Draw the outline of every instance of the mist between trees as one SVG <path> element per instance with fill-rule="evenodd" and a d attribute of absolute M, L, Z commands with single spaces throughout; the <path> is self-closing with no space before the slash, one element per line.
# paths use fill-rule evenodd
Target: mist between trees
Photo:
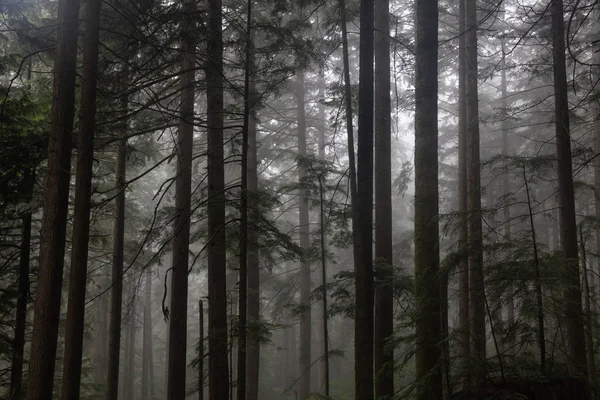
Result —
<path fill-rule="evenodd" d="M 5 0 L 0 5 L 0 394 L 2 399 L 210 400 L 343 399 L 596 399 L 600 392 L 596 363 L 600 333 L 600 157 L 600 5 L 595 1 L 373 0 L 293 1 L 183 0 L 169 3 L 152 0 Z"/>

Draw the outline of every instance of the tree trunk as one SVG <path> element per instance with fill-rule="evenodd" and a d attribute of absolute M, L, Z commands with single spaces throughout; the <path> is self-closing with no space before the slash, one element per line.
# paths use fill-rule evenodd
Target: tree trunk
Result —
<path fill-rule="evenodd" d="M 438 0 L 417 0 L 416 9 L 417 32 L 416 38 L 415 125 L 415 215 L 414 219 L 415 271 L 416 343 L 416 375 L 420 381 L 417 387 L 417 399 L 422 400 L 442 399 L 441 349 L 440 344 L 442 338 L 440 306 L 439 264 L 438 187 L 438 150 L 437 105 L 438 21 Z"/>
<path fill-rule="evenodd" d="M 73 122 L 75 110 L 75 91 L 79 5 L 79 0 L 60 0 L 58 9 L 57 46 L 54 68 L 54 82 L 50 132 L 41 235 L 38 282 L 35 295 L 34 316 L 27 396 L 28 400 L 44 400 L 53 398 L 54 375 L 60 314 L 69 194 Z"/>
<path fill-rule="evenodd" d="M 146 276 L 146 284 L 144 295 L 143 328 L 143 354 L 142 377 L 142 400 L 146 400 L 153 399 L 154 392 L 153 388 L 154 384 L 151 374 L 153 367 L 152 320 L 152 275 L 150 267 L 147 267 L 145 272 Z"/>
<path fill-rule="evenodd" d="M 248 220 L 248 160 L 249 128 L 251 115 L 250 81 L 252 73 L 251 67 L 252 37 L 252 0 L 247 0 L 247 7 L 246 44 L 245 55 L 244 110 L 242 136 L 241 176 L 240 229 L 239 278 L 238 331 L 237 386 L 237 399 L 245 400 L 247 387 L 246 375 L 248 324 L 247 308 L 248 294 L 248 235 L 249 231 Z"/>
<path fill-rule="evenodd" d="M 580 240 L 582 264 L 583 282 L 584 292 L 586 321 L 585 324 L 586 346 L 587 354 L 587 366 L 591 379 L 594 380 L 596 375 L 596 369 L 594 349 L 593 320 L 590 297 L 590 291 L 587 270 L 587 266 L 585 242 L 582 224 L 579 228 L 580 232 Z"/>
<path fill-rule="evenodd" d="M 311 290 L 311 274 L 309 258 L 310 237 L 309 226 L 309 209 L 307 193 L 304 187 L 307 173 L 306 168 L 306 133 L 305 110 L 304 75 L 301 71 L 297 77 L 296 87 L 297 109 L 297 122 L 298 154 L 300 158 L 298 165 L 298 169 L 300 189 L 298 194 L 299 210 L 299 239 L 302 252 L 300 271 L 300 324 L 299 365 L 298 396 L 299 400 L 307 400 L 310 392 L 311 370 L 311 302 L 310 298 Z"/>
<path fill-rule="evenodd" d="M 565 267 L 565 318 L 568 346 L 568 354 L 576 374 L 586 373 L 586 359 L 584 325 L 584 320 L 582 310 L 582 296 L 580 284 L 578 256 L 577 234 L 575 210 L 570 134 L 568 94 L 565 55 L 565 38 L 563 14 L 563 0 L 552 0 L 551 12 L 552 16 L 553 33 L 552 37 L 553 47 L 555 114 L 556 139 L 558 166 L 560 222 L 562 250 L 567 261 Z"/>
<path fill-rule="evenodd" d="M 298 348 L 296 330 L 296 325 L 292 324 L 289 328 L 289 342 L 288 346 L 289 352 L 289 358 L 288 356 L 289 364 L 288 368 L 289 376 L 289 385 L 293 391 L 297 391 L 298 369 Z"/>
<path fill-rule="evenodd" d="M 226 266 L 225 210 L 224 179 L 223 122 L 223 45 L 222 22 L 222 0 L 209 0 L 209 28 L 208 51 L 209 57 L 206 69 L 207 95 L 208 151 L 208 235 L 211 239 L 208 245 L 209 328 L 209 400 L 220 400 L 228 398 L 229 382 L 227 354 L 227 311 Z"/>
<path fill-rule="evenodd" d="M 377 284 L 375 292 L 374 366 L 376 375 L 375 392 L 377 399 L 391 399 L 394 393 L 394 356 L 393 347 L 387 342 L 393 337 L 393 252 L 392 229 L 391 148 L 391 120 L 390 73 L 389 0 L 376 0 L 375 5 L 375 175 L 375 254 L 377 276 Z"/>
<path fill-rule="evenodd" d="M 28 211 L 22 216 L 21 229 L 21 235 L 18 276 L 18 292 L 13 343 L 11 368 L 10 379 L 10 399 L 18 400 L 22 398 L 22 381 L 24 357 L 25 334 L 27 315 L 27 305 L 30 288 L 29 274 L 30 270 L 30 258 L 31 246 L 32 212 Z M 24 180 L 24 195 L 29 202 L 33 196 L 33 192 L 35 181 L 35 171 L 27 171 Z"/>
<path fill-rule="evenodd" d="M 199 347 L 198 361 L 198 372 L 199 370 L 198 382 L 199 400 L 204 400 L 204 358 L 205 354 L 204 347 L 204 305 L 202 299 L 199 302 L 199 342 L 198 349 Z"/>
<path fill-rule="evenodd" d="M 469 284 L 468 249 L 468 215 L 467 163 L 467 130 L 466 107 L 466 41 L 465 37 L 466 13 L 465 0 L 460 0 L 459 5 L 459 102 L 458 151 L 458 169 L 459 235 L 458 243 L 459 263 L 459 355 L 462 359 L 462 367 L 466 370 L 469 364 L 470 350 Z"/>
<path fill-rule="evenodd" d="M 253 215 L 259 211 L 249 210 L 249 215 L 247 277 L 247 309 L 248 325 L 246 378 L 247 378 L 246 400 L 258 400 L 259 380 L 260 340 L 260 272 L 258 245 L 258 239 Z M 250 100 L 248 130 L 247 189 L 247 193 L 250 199 L 257 198 L 258 184 L 257 136 L 256 95 L 254 78 L 251 74 L 249 84 L 249 96 Z M 254 61 L 251 52 L 249 64 L 253 69 Z"/>
<path fill-rule="evenodd" d="M 469 317 L 471 322 L 470 327 L 470 355 L 478 365 L 486 359 L 485 297 L 483 279 L 483 266 L 481 204 L 479 114 L 478 107 L 478 74 L 477 51 L 477 29 L 476 0 L 465 0 L 466 31 L 466 120 L 468 141 L 467 146 L 467 154 L 468 166 L 467 170 L 468 202 L 468 258 L 470 301 Z M 483 369 L 478 367 L 473 369 L 473 378 L 477 381 L 482 377 Z"/>
<path fill-rule="evenodd" d="M 182 52 L 181 57 L 180 98 L 180 116 L 178 130 L 178 140 L 176 145 L 177 159 L 176 195 L 175 203 L 176 216 L 173 241 L 170 315 L 169 320 L 169 354 L 177 354 L 177 357 L 169 357 L 168 364 L 168 376 L 167 399 L 174 400 L 186 398 L 186 383 L 187 317 L 188 287 L 188 260 L 190 236 L 192 163 L 194 117 L 195 42 L 194 22 L 195 8 L 194 3 L 187 1 L 183 3 L 183 21 L 181 31 Z"/>
<path fill-rule="evenodd" d="M 103 268 L 101 272 L 102 276 L 99 283 L 99 292 L 101 293 L 96 301 L 96 327 L 94 341 L 94 382 L 99 388 L 105 385 L 107 377 L 108 355 L 108 333 L 109 299 L 107 294 L 102 292 L 109 286 L 109 280 Z"/>
<path fill-rule="evenodd" d="M 507 121 L 508 117 L 507 100 L 508 93 L 507 88 L 507 84 L 506 71 L 507 69 L 505 53 L 505 43 L 503 37 L 502 42 L 502 48 L 503 54 L 501 76 L 501 104 L 503 116 L 501 125 L 502 133 L 502 155 L 508 157 L 510 151 L 510 147 L 508 135 L 508 125 Z M 515 319 L 515 307 L 513 287 L 510 283 L 507 290 L 507 320 L 508 326 L 513 326 Z M 506 243 L 511 243 L 512 231 L 511 203 L 505 205 L 504 210 L 504 225 L 505 223 L 504 239 Z M 502 180 L 503 192 L 503 196 L 507 197 L 511 192 L 509 173 L 505 173 Z M 506 257 L 510 260 L 512 257 L 510 250 Z"/>
<path fill-rule="evenodd" d="M 111 298 L 108 349 L 108 365 L 106 386 L 107 394 L 107 400 L 118 400 L 120 348 L 122 319 L 123 274 L 124 254 L 125 195 L 125 189 L 127 146 L 127 123 L 126 119 L 128 104 L 127 95 L 122 95 L 121 103 L 123 118 L 122 125 L 118 131 L 119 136 L 116 165 L 116 192 L 114 218 L 114 237 L 112 268 Z M 128 75 L 126 70 L 123 75 Z"/>
<path fill-rule="evenodd" d="M 90 203 L 92 186 L 95 118 L 96 112 L 96 86 L 98 74 L 98 56 L 101 0 L 94 0 L 86 3 L 86 15 L 83 74 L 78 142 L 78 149 L 72 244 L 65 340 L 65 350 L 63 367 L 62 394 L 62 400 L 79 399 L 80 390 L 85 312 L 85 300 L 87 280 L 88 249 L 90 225 Z"/>

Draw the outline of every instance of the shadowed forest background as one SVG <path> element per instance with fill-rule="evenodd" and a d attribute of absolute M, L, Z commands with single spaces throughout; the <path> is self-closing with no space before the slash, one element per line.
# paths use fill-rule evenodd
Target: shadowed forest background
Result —
<path fill-rule="evenodd" d="M 583 0 L 299 0 L 0 0 L 0 398 L 10 400 L 91 399 L 132 400 L 418 399 L 597 399 L 600 393 L 596 364 L 600 339 L 600 2 Z"/>

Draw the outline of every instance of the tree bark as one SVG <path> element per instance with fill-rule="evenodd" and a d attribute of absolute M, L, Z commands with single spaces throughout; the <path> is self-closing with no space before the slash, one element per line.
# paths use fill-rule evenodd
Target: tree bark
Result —
<path fill-rule="evenodd" d="M 467 370 L 470 356 L 470 330 L 469 299 L 470 295 L 469 286 L 468 249 L 468 200 L 467 177 L 467 130 L 466 107 L 466 9 L 465 0 L 459 0 L 459 105 L 458 146 L 458 188 L 459 218 L 459 237 L 458 241 L 459 265 L 459 355 L 462 359 L 462 367 Z M 463 377 L 468 380 L 468 375 Z"/>
<path fill-rule="evenodd" d="M 188 259 L 190 236 L 191 193 L 194 114 L 195 46 L 196 48 L 194 27 L 195 3 L 187 1 L 182 6 L 183 18 L 181 34 L 181 44 L 182 48 L 181 61 L 180 94 L 178 137 L 176 146 L 177 160 L 176 197 L 175 201 L 176 217 L 174 231 L 172 259 L 171 300 L 169 323 L 169 354 L 177 354 L 177 357 L 169 357 L 168 364 L 168 400 L 184 399 L 186 395 L 186 385 L 187 315 L 188 289 Z"/>
<path fill-rule="evenodd" d="M 63 365 L 62 400 L 79 399 L 80 390 L 85 312 L 85 301 L 87 281 L 88 247 L 89 242 L 91 195 L 92 185 L 96 104 L 96 86 L 98 74 L 98 56 L 101 0 L 93 0 L 86 3 L 86 16 L 82 87 L 78 144 L 72 244 L 65 340 L 66 345 Z"/>
<path fill-rule="evenodd" d="M 252 73 L 251 66 L 252 38 L 251 34 L 252 22 L 252 0 L 247 0 L 247 7 L 246 44 L 245 55 L 244 109 L 242 134 L 241 177 L 240 226 L 239 280 L 238 329 L 237 386 L 237 399 L 246 399 L 247 384 L 246 375 L 248 324 L 247 306 L 248 296 L 248 250 L 249 246 L 248 239 L 248 161 L 249 127 L 251 115 L 250 81 Z"/>
<path fill-rule="evenodd" d="M 375 5 L 375 175 L 375 252 L 377 278 L 377 284 L 375 292 L 374 366 L 376 375 L 375 394 L 377 399 L 391 399 L 394 394 L 394 356 L 393 347 L 388 343 L 393 335 L 394 322 L 393 297 L 393 252 L 392 229 L 391 146 L 390 54 L 389 9 L 389 0 L 376 0 Z"/>
<path fill-rule="evenodd" d="M 483 271 L 483 266 L 481 206 L 481 178 L 478 91 L 477 33 L 476 0 L 465 0 L 466 26 L 466 113 L 467 135 L 468 140 L 467 147 L 468 225 L 468 258 L 470 301 L 469 317 L 471 322 L 470 327 L 470 355 L 475 362 L 479 364 L 486 359 L 485 299 Z M 473 377 L 476 382 L 482 377 L 483 372 L 482 368 L 473 368 Z"/>
<path fill-rule="evenodd" d="M 206 65 L 208 144 L 208 235 L 211 239 L 208 245 L 209 321 L 209 400 L 220 400 L 228 398 L 229 382 L 227 354 L 227 303 L 226 280 L 226 248 L 225 225 L 224 169 L 223 132 L 223 88 L 224 84 L 223 73 L 222 0 L 209 0 L 209 27 L 208 52 L 210 56 Z"/>
<path fill-rule="evenodd" d="M 373 81 L 374 19 L 374 1 L 360 0 L 360 51 L 359 98 L 357 188 L 360 188 L 357 195 L 357 224 L 353 225 L 353 230 L 360 230 L 354 239 L 358 241 L 357 246 L 358 256 L 355 260 L 355 394 L 357 399 L 362 400 L 374 399 L 373 365 L 373 327 L 374 321 L 373 264 L 372 255 L 373 223 L 372 219 L 373 203 L 373 95 L 374 85 Z"/>
<path fill-rule="evenodd" d="M 10 380 L 10 399 L 17 400 L 22 398 L 22 381 L 24 357 L 25 334 L 27 318 L 27 305 L 30 288 L 29 274 L 30 270 L 30 258 L 31 246 L 32 212 L 28 211 L 22 216 L 21 229 L 21 235 L 18 276 L 18 292 L 13 343 L 11 367 Z M 27 171 L 24 180 L 24 196 L 29 202 L 32 198 L 35 181 L 35 171 Z"/>
<path fill-rule="evenodd" d="M 127 334 L 125 348 L 125 361 L 124 372 L 123 399 L 134 399 L 135 362 L 135 334 L 136 312 L 136 303 L 134 291 L 132 289 L 131 311 L 127 325 Z"/>
<path fill-rule="evenodd" d="M 562 251 L 566 260 L 565 269 L 565 321 L 568 345 L 568 353 L 572 366 L 577 374 L 586 372 L 586 357 L 584 327 L 584 321 L 582 309 L 582 297 L 579 272 L 577 236 L 570 136 L 568 93 L 567 84 L 565 52 L 565 38 L 562 0 L 552 0 L 551 10 L 552 16 L 552 32 L 555 111 L 555 120 L 558 166 L 560 227 Z"/>
<path fill-rule="evenodd" d="M 437 80 L 438 46 L 438 0 L 417 0 L 416 9 L 417 28 L 416 47 L 415 118 L 415 215 L 414 219 L 415 263 L 416 353 L 416 374 L 419 381 L 417 388 L 417 399 L 423 400 L 442 399 L 441 349 L 440 344 L 442 338 L 440 301 L 439 266 L 439 227 L 437 222 L 439 205 L 438 176 Z"/>
<path fill-rule="evenodd" d="M 254 213 L 259 213 L 250 209 L 248 217 L 249 226 L 248 237 L 247 284 L 248 289 L 247 298 L 247 312 L 249 331 L 247 342 L 247 364 L 246 368 L 247 380 L 246 400 L 258 400 L 259 382 L 260 336 L 260 270 L 257 233 L 255 228 Z M 247 190 L 250 200 L 257 198 L 258 184 L 257 134 L 256 99 L 255 82 L 251 74 L 249 84 L 249 96 L 250 100 L 248 128 Z M 252 69 L 254 64 L 253 55 L 250 54 L 251 58 L 249 62 Z"/>
<path fill-rule="evenodd" d="M 596 377 L 596 367 L 594 349 L 593 322 L 593 318 L 591 306 L 589 282 L 587 270 L 587 262 L 584 233 L 582 225 L 579 226 L 580 234 L 580 240 L 582 264 L 583 281 L 585 305 L 585 314 L 586 316 L 585 327 L 587 358 L 587 367 L 592 380 Z"/>
<path fill-rule="evenodd" d="M 118 132 L 119 138 L 117 146 L 116 175 L 116 183 L 115 188 L 117 192 L 115 200 L 113 246 L 111 296 L 108 349 L 108 365 L 106 386 L 107 394 L 107 400 L 118 400 L 120 349 L 122 318 L 124 246 L 125 205 L 127 141 L 127 123 L 126 119 L 128 104 L 127 95 L 122 95 L 121 100 L 122 113 L 124 118 Z M 129 72 L 125 71 L 123 75 L 127 76 Z"/>
<path fill-rule="evenodd" d="M 50 134 L 48 150 L 47 173 L 45 186 L 40 249 L 38 282 L 35 295 L 34 316 L 27 396 L 29 400 L 48 400 L 53 397 L 54 375 L 61 304 L 62 278 L 63 273 L 69 194 L 73 124 L 75 105 L 75 91 L 79 5 L 79 0 L 60 0 L 58 9 L 57 46 L 54 68 L 54 79 Z"/>
<path fill-rule="evenodd" d="M 299 359 L 298 396 L 299 400 L 307 400 L 310 392 L 311 370 L 311 283 L 309 255 L 310 240 L 309 233 L 309 208 L 306 190 L 302 187 L 305 183 L 307 173 L 306 168 L 306 133 L 305 110 L 304 75 L 301 71 L 297 77 L 296 85 L 298 154 L 300 159 L 298 163 L 298 169 L 300 189 L 298 194 L 299 214 L 299 240 L 302 253 L 300 271 L 300 328 Z"/>
<path fill-rule="evenodd" d="M 199 400 L 204 400 L 204 359 L 205 355 L 204 346 L 204 305 L 202 299 L 199 302 L 199 343 L 198 347 L 199 349 L 198 360 L 199 358 L 198 367 L 199 374 L 198 378 L 198 382 Z"/>

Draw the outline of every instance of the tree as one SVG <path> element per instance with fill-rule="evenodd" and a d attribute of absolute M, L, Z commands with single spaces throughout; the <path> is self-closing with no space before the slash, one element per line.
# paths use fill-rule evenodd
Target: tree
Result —
<path fill-rule="evenodd" d="M 169 354 L 177 354 L 177 357 L 169 357 L 168 364 L 168 400 L 183 399 L 186 395 L 186 385 L 187 315 L 188 291 L 188 258 L 190 238 L 191 193 L 194 108 L 195 46 L 194 17 L 195 11 L 193 2 L 185 2 L 182 9 L 183 21 L 181 33 L 182 48 L 181 61 L 180 96 L 180 119 L 178 129 L 178 140 L 176 145 L 177 159 L 176 194 L 175 204 L 177 217 L 175 221 L 172 257 L 171 304 L 169 322 Z"/>
<path fill-rule="evenodd" d="M 116 193 L 115 200 L 113 239 L 112 276 L 110 290 L 111 301 L 110 308 L 108 351 L 108 362 L 106 386 L 107 400 L 118 400 L 119 376 L 120 347 L 121 337 L 122 313 L 124 249 L 125 231 L 125 208 L 127 136 L 128 97 L 125 90 L 129 71 L 126 66 L 121 73 L 121 91 L 119 100 L 120 110 L 122 117 L 118 131 L 117 153 L 115 177 L 115 189 Z"/>
<path fill-rule="evenodd" d="M 76 179 L 72 242 L 71 263 L 69 279 L 68 302 L 65 339 L 66 343 L 63 368 L 62 400 L 79 398 L 80 394 L 81 371 L 83 347 L 86 287 L 87 281 L 88 249 L 90 229 L 90 216 L 94 150 L 94 136 L 96 117 L 96 89 L 98 74 L 98 56 L 101 1 L 89 1 L 86 6 L 86 15 L 83 82 L 82 84 Z"/>
<path fill-rule="evenodd" d="M 239 282 L 238 345 L 237 374 L 237 399 L 246 399 L 247 382 L 246 378 L 247 370 L 247 344 L 248 328 L 247 319 L 248 283 L 248 235 L 249 231 L 248 220 L 248 155 L 250 114 L 251 100 L 250 96 L 251 52 L 252 38 L 251 34 L 252 20 L 252 0 L 247 0 L 245 64 L 244 79 L 244 109 L 242 134 L 241 179 L 240 223 Z"/>
<path fill-rule="evenodd" d="M 460 332 L 459 353 L 463 360 L 463 365 L 467 367 L 470 354 L 470 347 L 469 282 L 468 249 L 468 213 L 467 164 L 466 85 L 466 17 L 465 0 L 459 0 L 459 57 L 458 61 L 459 91 L 458 106 L 459 110 L 458 133 L 458 176 L 459 232 L 458 248 L 459 256 L 459 319 Z"/>
<path fill-rule="evenodd" d="M 483 269 L 483 249 L 481 203 L 481 176 L 480 153 L 478 89 L 477 34 L 477 21 L 476 0 L 465 0 L 466 55 L 466 118 L 467 140 L 467 187 L 468 195 L 467 199 L 468 219 L 468 258 L 470 301 L 469 317 L 471 322 L 470 327 L 470 355 L 479 365 L 485 360 L 486 354 L 485 315 L 485 299 Z M 474 378 L 479 379 L 482 368 L 476 368 Z"/>
<path fill-rule="evenodd" d="M 221 0 L 209 0 L 208 40 L 208 52 L 210 56 L 206 65 L 208 142 L 208 202 L 207 206 L 208 216 L 208 272 L 209 348 L 209 400 L 227 399 L 229 388 L 227 334 L 226 254 L 224 177 L 223 152 L 223 55 L 222 4 Z"/>
<path fill-rule="evenodd" d="M 71 162 L 72 135 L 75 103 L 75 90 L 79 4 L 79 0 L 61 0 L 59 4 L 56 57 L 54 67 L 53 99 L 51 117 L 51 130 L 48 148 L 48 164 L 45 186 L 40 251 L 40 262 L 34 309 L 34 318 L 27 395 L 28 400 L 41 400 L 53 398 L 54 374 L 59 324 L 64 260 Z"/>
<path fill-rule="evenodd" d="M 306 137 L 304 72 L 300 72 L 297 76 L 296 85 L 297 114 L 298 162 L 298 171 L 300 187 L 298 195 L 299 215 L 299 240 L 302 253 L 300 271 L 300 319 L 299 364 L 298 395 L 300 400 L 307 400 L 310 392 L 311 348 L 311 307 L 310 298 L 311 284 L 309 254 L 310 241 L 309 232 L 309 208 L 307 194 L 305 187 L 307 178 L 306 163 Z"/>
<path fill-rule="evenodd" d="M 375 4 L 375 166 L 375 256 L 377 272 L 377 285 L 375 291 L 375 320 L 374 341 L 375 345 L 374 366 L 376 375 L 375 392 L 376 398 L 391 398 L 394 394 L 394 358 L 393 349 L 389 343 L 393 334 L 393 246 L 392 239 L 391 132 L 390 65 L 389 0 L 377 0 Z"/>
<path fill-rule="evenodd" d="M 438 175 L 437 81 L 438 39 L 438 0 L 418 0 L 416 6 L 416 20 L 417 24 L 416 41 L 415 110 L 415 207 L 414 228 L 415 264 L 416 374 L 418 380 L 417 399 L 442 399 L 441 351 L 440 344 L 442 340 L 439 268 Z"/>
<path fill-rule="evenodd" d="M 566 284 L 565 295 L 565 317 L 566 333 L 568 344 L 568 355 L 576 372 L 586 372 L 586 355 L 585 346 L 584 323 L 582 308 L 582 294 L 580 284 L 574 190 L 573 183 L 570 126 L 565 54 L 564 9 L 562 0 L 552 0 L 551 6 L 552 20 L 552 37 L 555 116 L 556 141 L 558 165 L 558 185 L 560 220 L 560 233 L 562 249 L 566 262 L 564 267 Z"/>
<path fill-rule="evenodd" d="M 144 293 L 143 320 L 143 354 L 142 377 L 142 400 L 149 400 L 154 398 L 154 389 L 153 374 L 154 366 L 153 362 L 152 317 L 152 272 L 148 266 L 145 272 L 146 278 Z"/>
<path fill-rule="evenodd" d="M 357 214 L 353 230 L 358 230 L 358 234 L 354 238 L 357 242 L 357 256 L 355 260 L 355 394 L 357 399 L 362 400 L 374 399 L 373 364 L 373 307 L 374 303 L 373 292 L 372 228 L 373 192 L 373 92 L 374 8 L 373 2 L 368 0 L 360 0 L 360 54 L 358 132 L 357 169 Z"/>

